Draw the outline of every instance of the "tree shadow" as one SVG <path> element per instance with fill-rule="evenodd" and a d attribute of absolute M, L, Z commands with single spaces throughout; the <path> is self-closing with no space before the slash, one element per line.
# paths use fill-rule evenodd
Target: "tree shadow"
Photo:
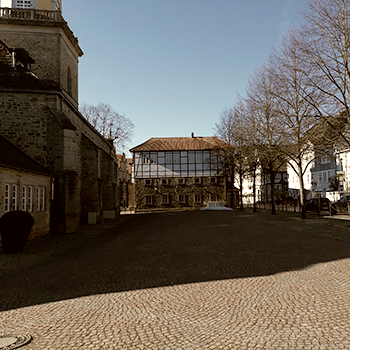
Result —
<path fill-rule="evenodd" d="M 88 240 L 74 249 L 45 263 L 1 278 L 0 299 L 0 311 L 85 296 L 208 281 L 272 275 L 286 271 L 303 269 L 313 264 L 349 258 L 350 254 L 350 246 L 348 242 L 341 241 L 299 230 L 286 228 L 283 224 L 278 225 L 262 221 L 258 217 L 241 215 L 227 211 L 197 211 L 189 212 L 131 215 L 117 225 Z"/>

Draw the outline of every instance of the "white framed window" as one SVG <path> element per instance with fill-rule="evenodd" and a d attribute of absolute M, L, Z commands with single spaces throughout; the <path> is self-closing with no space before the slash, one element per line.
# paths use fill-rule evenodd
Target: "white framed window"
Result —
<path fill-rule="evenodd" d="M 33 210 L 32 200 L 33 196 L 33 188 L 32 186 L 28 186 L 28 194 L 27 198 L 28 204 L 28 212 L 32 212 Z"/>
<path fill-rule="evenodd" d="M 178 195 L 178 202 L 181 203 L 185 203 L 185 196 L 183 195 Z"/>
<path fill-rule="evenodd" d="M 41 201 L 41 211 L 45 211 L 45 188 L 43 187 L 41 187 L 41 195 L 40 193 L 41 197 L 40 199 Z"/>
<path fill-rule="evenodd" d="M 211 195 L 211 201 L 217 201 L 217 195 L 213 195 L 215 194 Z"/>
<path fill-rule="evenodd" d="M 27 186 L 22 186 L 22 209 L 23 211 L 27 211 Z"/>
<path fill-rule="evenodd" d="M 201 195 L 199 194 L 195 194 L 194 196 L 194 200 L 196 203 L 200 203 L 201 201 Z"/>
<path fill-rule="evenodd" d="M 215 177 L 211 177 L 210 182 L 213 184 L 217 183 L 217 178 Z"/>
<path fill-rule="evenodd" d="M 201 178 L 197 177 L 195 178 L 194 179 L 194 184 L 201 184 Z"/>
<path fill-rule="evenodd" d="M 152 179 L 145 179 L 145 186 L 151 186 L 152 184 Z"/>
<path fill-rule="evenodd" d="M 10 211 L 10 195 L 11 197 L 10 192 L 11 194 L 10 186 L 9 184 L 5 184 L 5 210 L 6 212 Z"/>
<path fill-rule="evenodd" d="M 168 204 L 169 202 L 169 196 L 167 195 L 162 195 L 162 204 Z"/>
<path fill-rule="evenodd" d="M 145 196 L 145 204 L 149 205 L 153 204 L 152 197 L 151 195 L 147 195 L 149 196 Z"/>
<path fill-rule="evenodd" d="M 178 178 L 177 182 L 179 186 L 180 185 L 185 185 L 185 178 Z"/>
<path fill-rule="evenodd" d="M 17 210 L 18 208 L 18 186 L 15 184 L 13 184 L 12 187 L 12 198 L 11 209 L 13 210 Z"/>
<path fill-rule="evenodd" d="M 36 199 L 37 207 L 36 205 L 37 211 L 38 212 L 40 212 L 41 206 L 41 191 L 40 187 L 37 187 L 36 190 Z"/>

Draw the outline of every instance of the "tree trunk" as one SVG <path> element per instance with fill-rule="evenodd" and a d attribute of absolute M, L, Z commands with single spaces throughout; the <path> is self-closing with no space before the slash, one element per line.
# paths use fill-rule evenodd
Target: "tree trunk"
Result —
<path fill-rule="evenodd" d="M 274 189 L 275 179 L 275 172 L 273 171 L 271 171 L 271 188 L 272 206 L 271 213 L 272 215 L 276 215 L 275 201 L 274 199 L 275 187 Z"/>
<path fill-rule="evenodd" d="M 243 190 L 242 179 L 240 179 L 240 209 L 243 210 Z"/>
<path fill-rule="evenodd" d="M 304 187 L 302 170 L 301 165 L 298 170 L 299 174 L 300 190 L 300 204 L 302 209 L 301 214 L 301 218 L 303 219 L 307 219 L 306 208 L 306 203 Z"/>
<path fill-rule="evenodd" d="M 254 168 L 253 171 L 253 212 L 257 212 L 256 201 L 256 168 Z"/>

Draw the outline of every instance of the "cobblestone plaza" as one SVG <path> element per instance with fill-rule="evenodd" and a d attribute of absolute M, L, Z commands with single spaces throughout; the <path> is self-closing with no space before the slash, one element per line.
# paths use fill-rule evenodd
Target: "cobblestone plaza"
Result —
<path fill-rule="evenodd" d="M 34 339 L 22 348 L 26 350 L 91 349 L 268 349 L 274 350 L 311 349 L 349 349 L 349 291 L 350 275 L 349 221 L 324 219 L 311 215 L 306 222 L 298 220 L 300 214 L 279 212 L 276 219 L 266 215 L 235 211 L 215 212 L 190 212 L 126 215 L 106 226 L 90 226 L 78 234 L 66 236 L 51 236 L 29 242 L 24 253 L 14 256 L 0 255 L 1 280 L 0 299 L 0 328 L 2 334 L 30 334 Z"/>

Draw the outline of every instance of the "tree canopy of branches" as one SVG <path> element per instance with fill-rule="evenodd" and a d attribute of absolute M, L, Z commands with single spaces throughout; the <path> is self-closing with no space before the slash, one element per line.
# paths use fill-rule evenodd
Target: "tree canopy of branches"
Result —
<path fill-rule="evenodd" d="M 109 140 L 113 140 L 118 151 L 122 152 L 133 135 L 134 125 L 127 117 L 116 112 L 109 104 L 101 103 L 95 106 L 93 105 L 88 105 L 84 103 L 80 108 L 80 112 L 91 125 L 105 138 Z"/>
<path fill-rule="evenodd" d="M 274 174 L 280 169 L 284 162 L 288 163 L 298 176 L 300 185 L 300 199 L 302 207 L 302 218 L 306 218 L 305 207 L 305 193 L 303 177 L 315 156 L 314 149 L 324 153 L 336 144 L 340 143 L 350 147 L 349 133 L 350 113 L 350 10 L 349 0 L 306 0 L 306 8 L 302 11 L 304 24 L 299 28 L 291 28 L 283 37 L 279 49 L 273 49 L 266 63 L 256 70 L 247 85 L 245 97 L 239 96 L 235 106 L 222 113 L 220 121 L 216 126 L 217 135 L 232 146 L 234 162 L 230 162 L 236 170 L 236 148 L 253 150 L 253 152 L 239 152 L 250 159 L 249 163 L 237 162 L 251 171 L 257 160 L 264 172 L 271 175 L 272 203 L 274 202 Z M 255 157 L 251 156 L 254 151 Z"/>
<path fill-rule="evenodd" d="M 316 73 L 312 77 L 311 83 L 328 97 L 328 103 L 324 103 L 316 104 L 321 113 L 325 115 L 335 115 L 344 110 L 350 115 L 350 0 L 311 0 L 307 2 L 307 7 L 303 14 L 303 24 L 301 30 L 303 40 L 301 42 L 301 49 L 307 59 L 307 62 L 315 69 Z"/>

